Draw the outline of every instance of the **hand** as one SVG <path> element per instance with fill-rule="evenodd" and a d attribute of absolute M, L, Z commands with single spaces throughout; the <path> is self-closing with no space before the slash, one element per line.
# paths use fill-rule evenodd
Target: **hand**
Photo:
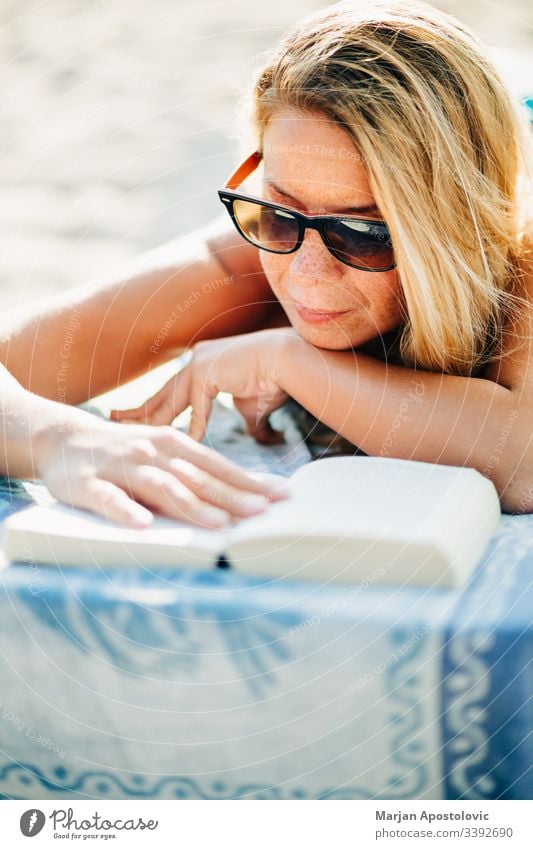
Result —
<path fill-rule="evenodd" d="M 283 369 L 281 363 L 284 339 L 296 332 L 291 328 L 277 328 L 209 341 L 203 341 L 194 345 L 190 362 L 158 392 L 140 407 L 123 411 L 113 410 L 110 417 L 116 421 L 133 421 L 159 425 L 170 424 L 178 414 L 192 404 L 192 411 L 189 435 L 200 442 L 203 438 L 214 399 L 220 390 L 233 395 L 235 406 L 244 418 L 248 431 L 259 443 L 283 442 L 283 435 L 274 430 L 268 422 L 268 415 L 286 401 L 288 396 L 279 383 Z"/>
<path fill-rule="evenodd" d="M 225 526 L 232 518 L 246 517 L 262 512 L 271 500 L 282 498 L 288 494 L 283 480 L 273 475 L 249 473 L 208 447 L 200 445 L 188 436 L 173 428 L 132 425 L 121 426 L 95 419 L 87 414 L 88 423 L 81 424 L 79 419 L 66 433 L 54 428 L 43 429 L 35 438 L 34 444 L 37 473 L 54 497 L 71 505 L 88 509 L 104 515 L 110 520 L 138 527 L 148 526 L 153 519 L 152 510 L 169 517 L 212 528 Z"/>

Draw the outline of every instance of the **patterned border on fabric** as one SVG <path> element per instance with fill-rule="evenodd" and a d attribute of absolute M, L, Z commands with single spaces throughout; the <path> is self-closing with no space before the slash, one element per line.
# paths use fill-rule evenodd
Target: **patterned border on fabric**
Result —
<path fill-rule="evenodd" d="M 518 628 L 505 628 L 505 618 L 514 610 L 524 594 L 533 595 L 531 576 L 531 553 L 533 549 L 533 517 L 518 517 L 521 533 L 516 533 L 516 517 L 504 516 L 500 530 L 494 539 L 483 567 L 476 574 L 470 591 L 462 595 L 450 624 L 450 632 L 446 647 L 443 675 L 443 707 L 442 720 L 445 745 L 445 764 L 446 798 L 457 799 L 529 798 L 533 788 L 532 775 L 511 775 L 509 759 L 502 758 L 502 751 L 508 755 L 513 748 L 511 740 L 513 723 L 508 722 L 507 711 L 496 710 L 504 690 L 508 688 L 504 701 L 508 704 L 511 697 L 527 702 L 529 686 L 525 676 L 527 671 L 516 648 L 517 642 L 522 635 Z"/>

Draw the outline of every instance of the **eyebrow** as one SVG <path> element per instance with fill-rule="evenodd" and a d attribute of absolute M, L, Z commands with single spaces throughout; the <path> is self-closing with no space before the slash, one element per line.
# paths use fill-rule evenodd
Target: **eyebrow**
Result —
<path fill-rule="evenodd" d="M 333 214 L 337 213 L 358 213 L 379 212 L 379 209 L 375 203 L 364 206 L 356 207 L 349 207 L 336 210 Z M 277 193 L 299 203 L 301 202 L 296 198 L 280 188 L 271 180 L 265 178 L 264 182 Z"/>

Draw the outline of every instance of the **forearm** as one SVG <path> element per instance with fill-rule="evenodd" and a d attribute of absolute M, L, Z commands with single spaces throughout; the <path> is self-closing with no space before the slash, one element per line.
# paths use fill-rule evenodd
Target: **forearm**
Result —
<path fill-rule="evenodd" d="M 533 484 L 529 417 L 515 393 L 489 380 L 437 374 L 386 364 L 360 352 L 330 351 L 316 348 L 298 337 L 286 337 L 279 367 L 282 388 L 315 416 L 370 455 L 395 457 L 473 467 L 493 479 L 505 509 L 522 512 L 533 510 Z"/>
<path fill-rule="evenodd" d="M 220 225 L 210 226 L 142 256 L 119 275 L 35 303 L 4 315 L 0 323 L 0 360 L 24 387 L 45 397 L 70 404 L 77 404 L 126 382 L 173 357 L 194 341 L 242 332 L 259 327 L 272 305 L 267 302 L 269 290 L 261 274 L 227 273 L 224 230 L 220 238 Z M 210 248 L 210 238 L 219 238 L 223 247 L 217 251 Z"/>
<path fill-rule="evenodd" d="M 0 364 L 0 419 L 1 423 L 0 474 L 15 478 L 30 479 L 40 477 L 40 455 L 45 448 L 43 440 L 52 432 L 60 438 L 69 432 L 101 426 L 99 420 L 79 409 L 59 404 L 28 392 Z"/>

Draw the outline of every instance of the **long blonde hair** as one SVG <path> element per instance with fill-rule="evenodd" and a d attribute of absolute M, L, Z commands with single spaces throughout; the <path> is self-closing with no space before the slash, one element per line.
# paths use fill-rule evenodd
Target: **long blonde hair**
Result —
<path fill-rule="evenodd" d="M 291 108 L 325 116 L 346 128 L 367 168 L 370 185 L 390 230 L 405 301 L 406 314 L 399 348 L 404 362 L 414 367 L 470 376 L 488 361 L 513 306 L 513 285 L 527 227 L 527 197 L 531 181 L 531 142 L 526 122 L 476 37 L 454 18 L 416 0 L 366 0 L 339 3 L 301 19 L 284 38 L 257 75 L 252 88 L 252 114 L 260 148 L 267 123 L 278 110 Z"/>

